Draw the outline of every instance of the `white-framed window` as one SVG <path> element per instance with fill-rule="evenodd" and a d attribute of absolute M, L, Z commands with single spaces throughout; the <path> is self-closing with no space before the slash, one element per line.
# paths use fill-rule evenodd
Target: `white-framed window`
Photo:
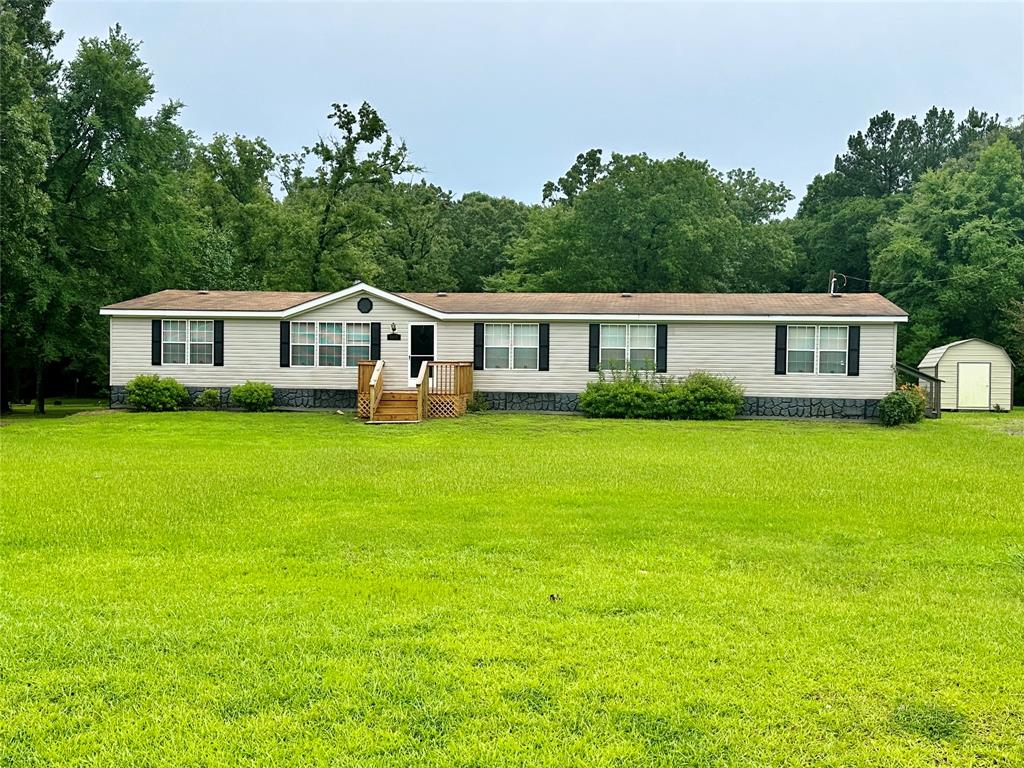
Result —
<path fill-rule="evenodd" d="M 816 334 L 816 326 L 789 326 L 787 330 L 787 373 L 814 373 L 815 369 Z"/>
<path fill-rule="evenodd" d="M 370 323 L 346 323 L 346 332 L 345 345 L 346 351 L 345 364 L 350 367 L 357 367 L 360 361 L 370 359 L 370 346 L 371 328 Z"/>
<path fill-rule="evenodd" d="M 848 326 L 820 326 L 818 337 L 818 373 L 829 374 L 846 375 L 847 371 L 848 351 Z"/>
<path fill-rule="evenodd" d="M 359 361 L 370 359 L 370 323 L 360 323 L 293 321 L 290 325 L 290 347 L 291 365 L 296 367 L 309 366 L 334 367 L 356 367 Z"/>
<path fill-rule="evenodd" d="M 184 364 L 199 365 L 212 365 L 214 361 L 214 320 L 163 320 L 161 326 L 161 363 L 167 365 Z"/>
<path fill-rule="evenodd" d="M 847 374 L 848 354 L 848 326 L 788 326 L 787 331 L 787 373 L 804 373 L 834 375 L 843 375 Z"/>
<path fill-rule="evenodd" d="M 504 369 L 537 370 L 539 362 L 539 323 L 485 323 L 484 328 L 484 369 Z"/>
<path fill-rule="evenodd" d="M 657 327 L 653 324 L 602 324 L 600 330 L 600 349 L 599 366 L 603 369 L 622 370 L 628 368 L 638 370 L 654 370 L 656 363 L 656 349 Z"/>
<path fill-rule="evenodd" d="M 198 365 L 212 365 L 214 361 L 214 320 L 194 320 L 189 322 L 189 364 Z"/>
<path fill-rule="evenodd" d="M 290 327 L 290 350 L 292 366 L 314 366 L 316 362 L 317 332 L 317 326 L 316 322 L 300 321 L 292 321 Z"/>

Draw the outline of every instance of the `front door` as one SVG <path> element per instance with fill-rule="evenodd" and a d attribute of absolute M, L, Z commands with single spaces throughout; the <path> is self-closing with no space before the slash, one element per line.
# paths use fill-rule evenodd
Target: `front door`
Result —
<path fill-rule="evenodd" d="M 990 406 L 990 363 L 986 362 L 958 362 L 957 401 L 957 409 L 981 409 L 988 410 Z"/>
<path fill-rule="evenodd" d="M 409 327 L 409 385 L 413 387 L 423 361 L 433 361 L 435 357 L 435 324 L 411 323 Z"/>

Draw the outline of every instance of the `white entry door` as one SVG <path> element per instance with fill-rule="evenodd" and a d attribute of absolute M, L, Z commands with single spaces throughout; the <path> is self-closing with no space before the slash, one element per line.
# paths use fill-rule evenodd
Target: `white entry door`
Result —
<path fill-rule="evenodd" d="M 957 401 L 957 409 L 981 409 L 988 410 L 990 406 L 990 362 L 962 362 L 958 364 Z"/>

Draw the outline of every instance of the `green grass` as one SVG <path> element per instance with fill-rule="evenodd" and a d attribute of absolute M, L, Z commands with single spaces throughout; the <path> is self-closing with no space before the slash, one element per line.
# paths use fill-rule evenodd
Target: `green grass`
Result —
<path fill-rule="evenodd" d="M 31 418 L 62 418 L 72 414 L 107 406 L 107 398 L 56 398 L 45 401 L 45 413 L 41 416 L 34 413 L 34 402 L 12 404 L 12 413 L 2 415 L 4 420 Z"/>
<path fill-rule="evenodd" d="M 42 765 L 563 766 L 1010 766 L 1024 761 L 1024 413 L 950 416 L 904 429 L 822 422 L 643 423 L 495 414 L 402 427 L 370 427 L 325 413 L 86 413 L 60 420 L 15 420 L 0 429 L 0 766 Z"/>

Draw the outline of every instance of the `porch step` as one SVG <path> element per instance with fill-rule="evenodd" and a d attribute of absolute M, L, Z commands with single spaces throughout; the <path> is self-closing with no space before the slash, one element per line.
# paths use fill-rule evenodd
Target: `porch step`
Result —
<path fill-rule="evenodd" d="M 418 393 L 415 391 L 410 391 L 403 390 L 401 391 L 386 391 L 382 394 L 381 401 L 382 404 L 386 402 L 400 402 L 411 401 L 415 403 Z"/>
<path fill-rule="evenodd" d="M 373 423 L 414 423 L 419 421 L 417 406 L 417 392 L 410 390 L 394 390 L 384 392 L 378 405 L 374 412 Z"/>

